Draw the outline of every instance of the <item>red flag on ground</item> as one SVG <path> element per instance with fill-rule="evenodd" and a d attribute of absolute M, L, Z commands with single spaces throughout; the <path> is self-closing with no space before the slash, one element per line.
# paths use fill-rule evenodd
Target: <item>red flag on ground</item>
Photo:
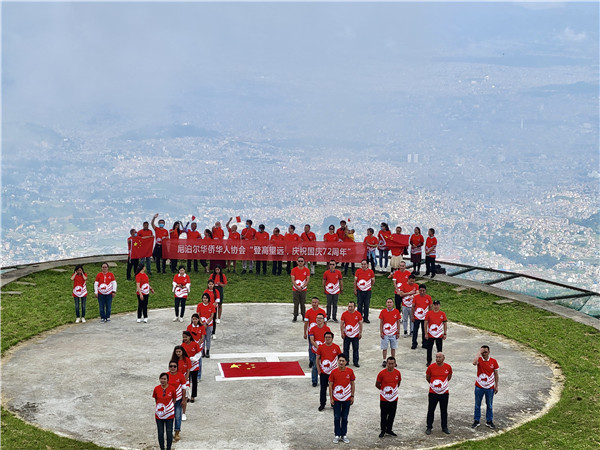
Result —
<path fill-rule="evenodd" d="M 142 258 L 151 257 L 152 255 L 154 240 L 154 238 L 133 237 L 132 240 L 131 255 L 131 259 L 138 259 Z"/>
<path fill-rule="evenodd" d="M 224 378 L 255 377 L 273 377 L 296 376 L 304 377 L 305 375 L 298 361 L 289 361 L 285 362 L 246 362 L 224 363 L 219 363 L 220 370 Z"/>

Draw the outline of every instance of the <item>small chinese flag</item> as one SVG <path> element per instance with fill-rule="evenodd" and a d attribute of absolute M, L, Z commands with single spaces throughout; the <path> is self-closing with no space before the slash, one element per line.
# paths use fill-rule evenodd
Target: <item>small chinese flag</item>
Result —
<path fill-rule="evenodd" d="M 192 220 L 193 222 L 196 218 L 193 214 L 192 216 Z"/>
<path fill-rule="evenodd" d="M 236 222 L 240 223 L 241 221 L 241 216 L 236 216 Z"/>

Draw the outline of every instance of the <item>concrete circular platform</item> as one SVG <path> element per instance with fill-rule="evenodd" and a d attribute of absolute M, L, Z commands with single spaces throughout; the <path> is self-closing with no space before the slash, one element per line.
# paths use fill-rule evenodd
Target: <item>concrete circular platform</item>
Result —
<path fill-rule="evenodd" d="M 178 344 L 194 307 L 187 307 L 185 323 L 172 322 L 173 310 L 151 310 L 148 324 L 137 324 L 133 313 L 116 316 L 106 325 L 97 319 L 84 324 L 72 324 L 44 334 L 12 349 L 2 360 L 2 404 L 29 422 L 72 438 L 118 448 L 158 448 L 151 395 L 160 372 L 165 371 L 174 345 Z M 516 426 L 541 414 L 558 400 L 561 387 L 559 370 L 526 347 L 500 337 L 450 322 L 444 353 L 454 372 L 450 385 L 449 420 L 450 436 L 441 434 L 438 409 L 431 436 L 424 434 L 428 387 L 425 377 L 425 349 L 410 350 L 410 339 L 400 339 L 397 360 L 403 377 L 395 425 L 398 436 L 379 439 L 379 396 L 374 384 L 381 365 L 377 319 L 365 325 L 361 348 L 361 367 L 356 369 L 356 397 L 349 416 L 350 448 L 426 448 L 454 443 L 468 439 L 484 438 Z M 291 304 L 226 304 L 216 340 L 212 341 L 211 358 L 203 360 L 203 374 L 197 402 L 188 405 L 187 420 L 182 427 L 182 440 L 173 446 L 178 449 L 223 448 L 333 448 L 333 416 L 331 407 L 318 413 L 319 389 L 311 386 L 310 378 L 221 381 L 218 363 L 228 361 L 231 353 L 242 354 L 235 361 L 265 361 L 264 357 L 252 357 L 247 354 L 265 353 L 280 355 L 280 360 L 298 360 L 308 374 L 307 344 L 302 335 L 303 324 L 291 322 Z M 475 371 L 472 360 L 481 344 L 488 344 L 500 365 L 500 390 L 494 401 L 496 432 L 483 427 L 471 431 Z M 330 324 L 339 345 L 339 324 Z M 284 356 L 291 352 L 303 352 L 304 356 Z M 372 310 L 371 317 L 376 319 L 378 311 Z"/>

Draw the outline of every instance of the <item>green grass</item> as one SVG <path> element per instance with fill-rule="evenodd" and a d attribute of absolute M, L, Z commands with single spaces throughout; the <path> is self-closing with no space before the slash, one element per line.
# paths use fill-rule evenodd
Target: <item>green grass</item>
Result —
<path fill-rule="evenodd" d="M 561 366 L 565 376 L 565 386 L 560 400 L 546 415 L 516 429 L 485 440 L 456 444 L 455 448 L 507 449 L 546 448 L 596 449 L 600 447 L 600 371 L 598 361 L 600 353 L 600 334 L 597 330 L 518 302 L 500 305 L 495 303 L 498 297 L 470 289 L 456 293 L 453 286 L 429 280 L 428 292 L 435 299 L 439 299 L 450 320 L 493 332 L 521 342 L 544 354 Z M 3 290 L 23 291 L 21 296 L 4 295 L 2 299 L 2 353 L 18 343 L 42 332 L 74 321 L 74 315 L 69 266 L 69 272 L 46 271 L 31 275 L 21 280 L 33 282 L 36 286 L 9 284 Z M 5 449 L 26 449 L 101 448 L 94 445 L 60 437 L 52 433 L 27 424 L 3 408 L 1 445 Z M 230 284 L 225 288 L 225 302 L 291 302 L 291 286 L 289 278 L 285 274 L 281 277 L 228 274 Z M 121 261 L 113 270 L 119 284 L 118 293 L 113 303 L 113 314 L 135 310 L 137 306 L 134 281 L 125 281 L 125 265 Z M 171 274 L 153 274 L 149 281 L 156 291 L 150 298 L 150 308 L 172 307 Z M 392 282 L 377 276 L 371 306 L 381 308 L 392 291 Z M 192 290 L 188 304 L 198 303 L 209 275 L 191 273 Z M 314 295 L 324 299 L 321 286 L 322 265 L 307 290 L 309 298 Z M 88 297 L 87 319 L 98 318 L 98 303 L 91 293 Z M 351 278 L 344 278 L 347 287 L 339 300 L 343 305 L 353 298 Z M 93 280 L 101 264 L 85 266 L 89 276 L 88 289 L 92 293 Z"/>

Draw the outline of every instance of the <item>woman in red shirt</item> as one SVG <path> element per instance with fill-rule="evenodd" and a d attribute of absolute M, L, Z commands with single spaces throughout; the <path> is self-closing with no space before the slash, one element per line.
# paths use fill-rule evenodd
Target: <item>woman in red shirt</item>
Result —
<path fill-rule="evenodd" d="M 73 281 L 73 287 L 72 294 L 74 299 L 76 316 L 76 323 L 82 322 L 85 323 L 86 304 L 87 294 L 87 288 L 86 284 L 87 278 L 87 274 L 85 273 L 82 265 L 76 265 L 74 272 L 70 279 Z M 81 316 L 80 313 L 80 302 L 81 304 Z"/>
<path fill-rule="evenodd" d="M 179 237 L 182 232 L 182 226 L 181 222 L 177 221 L 175 221 L 172 228 L 169 232 L 169 238 L 172 239 L 179 239 Z M 174 275 L 177 271 L 177 266 L 178 260 L 176 259 L 170 259 L 170 265 L 171 271 Z"/>
<path fill-rule="evenodd" d="M 186 384 L 189 389 L 189 379 L 190 371 L 192 364 L 190 359 L 185 349 L 180 345 L 174 346 L 174 349 L 170 361 L 175 361 L 178 365 L 178 372 L 185 376 Z M 187 395 L 183 395 L 182 400 L 182 419 L 184 422 L 187 418 L 186 417 Z M 187 394 L 187 388 L 186 391 Z"/>
<path fill-rule="evenodd" d="M 368 264 L 371 263 L 371 268 L 374 272 L 376 265 L 376 255 L 378 244 L 378 240 L 376 236 L 374 236 L 374 228 L 367 228 L 367 235 L 364 239 L 364 243 L 366 244 L 367 250 L 367 255 L 366 259 Z"/>
<path fill-rule="evenodd" d="M 381 223 L 380 230 L 378 233 L 379 243 L 378 250 L 379 248 L 379 264 L 381 272 L 386 270 L 388 265 L 389 252 L 389 248 L 385 246 L 385 239 L 388 239 L 392 234 L 387 223 Z M 385 259 L 385 265 L 382 263 Z"/>
<path fill-rule="evenodd" d="M 424 242 L 424 238 L 419 227 L 415 227 L 414 234 L 410 236 L 411 254 L 411 261 L 413 264 L 413 274 L 418 275 L 420 274 L 420 268 L 422 261 L 422 249 Z"/>
<path fill-rule="evenodd" d="M 158 439 L 160 448 L 164 450 L 164 436 L 166 430 L 167 442 L 167 449 L 171 449 L 173 438 L 173 425 L 175 414 L 176 391 L 168 382 L 169 380 L 167 372 L 160 374 L 159 378 L 160 384 L 154 388 L 153 395 L 156 404 L 155 409 L 155 417 L 158 433 Z"/>
<path fill-rule="evenodd" d="M 224 296 L 223 287 L 227 285 L 227 278 L 222 271 L 221 266 L 217 265 L 214 269 L 213 273 L 209 276 L 209 280 L 214 282 L 215 289 L 219 292 L 220 302 L 216 303 L 217 311 L 217 316 L 216 323 L 220 323 L 221 316 L 222 312 L 222 305 L 224 300 Z"/>
<path fill-rule="evenodd" d="M 154 289 L 149 284 L 149 278 L 146 272 L 146 268 L 144 264 L 139 264 L 136 273 L 136 292 L 138 300 L 137 323 L 142 322 L 142 315 L 144 323 L 148 323 L 148 301 L 150 292 L 155 293 Z"/>
<path fill-rule="evenodd" d="M 201 349 L 198 343 L 193 340 L 190 331 L 182 331 L 182 343 L 181 345 L 190 358 L 191 364 L 189 375 L 189 380 L 192 388 L 189 402 L 194 403 L 197 396 L 197 388 L 201 366 Z"/>

